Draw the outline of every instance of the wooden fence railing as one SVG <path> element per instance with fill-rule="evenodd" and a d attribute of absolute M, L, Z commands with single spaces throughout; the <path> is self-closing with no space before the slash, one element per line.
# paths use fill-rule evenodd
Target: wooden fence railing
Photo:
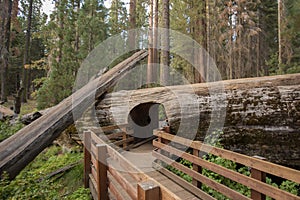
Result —
<path fill-rule="evenodd" d="M 202 183 L 203 184 L 232 199 L 247 200 L 251 199 L 258 200 L 265 199 L 266 196 L 280 200 L 286 199 L 293 200 L 299 200 L 300 197 L 274 187 L 265 182 L 266 174 L 270 174 L 285 179 L 300 183 L 300 171 L 292 169 L 265 161 L 259 158 L 247 156 L 223 149 L 204 144 L 199 141 L 192 141 L 187 139 L 172 135 L 163 131 L 159 130 L 153 132 L 158 138 L 153 141 L 153 146 L 157 148 L 152 154 L 161 162 L 173 167 L 192 177 L 193 181 L 192 184 L 184 183 L 182 186 L 186 185 L 186 189 L 200 188 Z M 222 158 L 230 160 L 248 167 L 251 169 L 251 175 L 247 176 L 203 159 L 200 152 L 213 154 Z M 220 183 L 201 174 L 203 168 L 209 170 L 243 185 L 251 189 L 251 198 L 248 197 Z M 193 170 L 173 160 L 171 156 L 174 156 L 182 158 L 193 163 Z M 192 150 L 193 153 L 188 153 L 177 148 L 178 146 L 182 146 Z"/>
<path fill-rule="evenodd" d="M 94 200 L 105 200 L 109 199 L 109 195 L 113 195 L 115 199 L 134 199 L 145 200 L 168 199 L 179 199 L 178 197 L 163 186 L 150 177 L 148 176 L 138 169 L 125 158 L 115 149 L 111 145 L 112 143 L 108 144 L 98 135 L 92 131 L 88 131 L 84 133 L 84 143 L 85 151 L 84 149 L 85 159 L 84 165 L 85 171 L 85 187 L 90 187 L 92 195 Z M 117 170 L 116 165 L 121 167 L 123 171 Z"/>
<path fill-rule="evenodd" d="M 133 132 L 133 130 L 126 124 L 122 125 L 114 125 L 98 128 L 96 128 L 92 129 L 93 132 L 104 141 L 107 143 L 111 143 L 124 149 L 128 148 L 130 144 L 134 141 Z"/>

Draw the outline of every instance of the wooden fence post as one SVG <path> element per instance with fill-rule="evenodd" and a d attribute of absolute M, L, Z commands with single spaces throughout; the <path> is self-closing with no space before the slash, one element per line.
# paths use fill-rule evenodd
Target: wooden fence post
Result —
<path fill-rule="evenodd" d="M 156 140 L 160 143 L 167 145 L 170 143 L 169 141 L 161 137 L 156 138 L 159 140 Z M 170 155 L 170 154 L 162 149 L 159 149 L 158 152 L 167 157 L 171 156 Z"/>
<path fill-rule="evenodd" d="M 125 132 L 123 132 L 122 138 L 123 142 L 124 140 L 123 147 L 124 150 L 127 146 L 127 142 L 125 142 L 127 139 L 127 133 Z"/>
<path fill-rule="evenodd" d="M 97 149 L 97 163 L 96 167 L 97 173 L 97 178 L 98 182 L 96 188 L 97 186 L 98 195 L 97 193 L 98 199 L 99 200 L 107 200 L 108 198 L 108 184 L 107 169 L 108 171 L 107 162 L 107 148 L 105 144 L 98 144 L 96 145 Z"/>
<path fill-rule="evenodd" d="M 251 177 L 260 181 L 265 182 L 266 182 L 266 173 L 253 168 L 251 168 Z M 263 194 L 252 189 L 251 190 L 251 199 L 256 200 L 265 200 L 266 198 L 267 197 Z M 252 157 L 260 159 L 262 160 L 266 160 L 265 158 L 258 156 L 254 156 Z"/>
<path fill-rule="evenodd" d="M 89 187 L 89 175 L 91 172 L 91 139 L 91 133 L 90 131 L 86 131 L 82 134 L 84 134 L 84 187 L 87 188 Z"/>
<path fill-rule="evenodd" d="M 137 186 L 138 194 L 138 200 L 159 200 L 160 198 L 160 187 L 151 181 L 145 181 L 147 182 L 140 183 L 139 182 Z"/>
<path fill-rule="evenodd" d="M 201 174 L 202 174 L 202 167 L 197 165 L 193 163 L 193 170 Z M 192 183 L 192 184 L 198 188 L 201 188 L 202 184 L 202 183 L 193 178 Z M 200 151 L 196 149 L 193 149 L 193 155 L 199 157 L 199 153 Z"/>

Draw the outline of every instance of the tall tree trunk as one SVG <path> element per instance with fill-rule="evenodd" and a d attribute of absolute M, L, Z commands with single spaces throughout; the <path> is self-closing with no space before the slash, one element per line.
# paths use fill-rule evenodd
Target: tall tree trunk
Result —
<path fill-rule="evenodd" d="M 32 76 L 32 71 L 30 67 L 27 71 L 27 83 L 26 84 L 27 88 L 26 99 L 30 99 L 31 90 Z"/>
<path fill-rule="evenodd" d="M 229 74 L 228 79 L 233 79 L 233 46 L 232 37 L 230 36 L 232 36 L 230 33 L 229 44 Z"/>
<path fill-rule="evenodd" d="M 89 52 L 91 52 L 94 48 L 94 41 L 93 34 L 92 30 L 88 30 L 90 31 L 89 34 Z M 91 13 L 91 19 L 93 19 L 94 15 L 94 11 L 92 8 Z"/>
<path fill-rule="evenodd" d="M 61 8 L 60 8 L 59 8 L 58 19 L 57 19 L 59 23 L 58 38 L 59 42 L 58 40 L 58 52 L 57 57 L 56 59 L 59 65 L 61 64 L 62 60 L 63 53 L 62 52 L 64 37 L 63 31 L 64 29 L 64 14 L 62 10 L 61 12 Z M 59 3 L 58 1 L 58 4 L 59 7 L 61 7 L 65 5 L 59 5 L 60 4 L 62 4 L 61 0 Z"/>
<path fill-rule="evenodd" d="M 257 37 L 256 38 L 256 42 L 257 40 L 256 45 L 256 76 L 258 77 L 260 74 L 259 73 L 261 66 L 260 60 L 261 62 L 260 55 L 260 45 L 261 33 L 258 33 Z M 260 27 L 261 26 L 260 22 L 261 18 L 260 9 L 258 5 L 257 14 L 257 27 Z M 262 54 L 261 56 L 263 56 Z"/>
<path fill-rule="evenodd" d="M 278 0 L 278 65 L 280 66 L 278 66 L 282 74 L 283 70 L 282 69 L 283 60 L 282 58 L 283 58 L 282 41 L 282 26 L 283 10 L 283 0 Z"/>
<path fill-rule="evenodd" d="M 159 62 L 158 45 L 159 40 L 158 37 L 158 2 L 159 2 L 158 0 L 154 0 L 154 6 L 153 4 L 154 9 L 153 13 L 154 17 L 153 26 L 153 76 L 153 82 L 157 82 L 158 66 Z"/>
<path fill-rule="evenodd" d="M 77 22 L 76 29 L 76 34 L 75 38 L 76 36 L 75 43 L 75 48 L 74 48 L 76 53 L 80 52 L 79 51 L 80 43 L 80 36 L 78 24 Z M 78 20 L 80 9 L 80 1 L 82 0 L 77 0 L 77 20 Z"/>
<path fill-rule="evenodd" d="M 205 52 L 207 48 L 207 37 L 206 16 L 206 1 L 202 1 L 202 2 L 199 9 L 198 1 L 196 1 L 193 6 L 197 9 L 197 15 L 195 16 L 194 31 L 194 37 L 199 44 L 200 42 L 201 48 L 195 52 L 194 60 L 196 67 L 199 70 L 195 71 L 194 82 L 197 83 L 205 82 L 206 74 L 206 64 L 207 66 Z"/>
<path fill-rule="evenodd" d="M 2 62 L 1 67 L 1 101 L 7 102 L 7 80 L 6 80 L 9 62 L 9 58 L 10 44 L 10 36 L 11 22 L 12 2 L 11 0 L 7 0 L 2 2 L 2 12 L 0 18 L 2 18 L 1 29 L 2 29 L 0 34 L 1 39 L 0 46 L 0 53 L 2 56 L 0 63 Z"/>
<path fill-rule="evenodd" d="M 150 3 L 149 20 L 149 24 L 148 41 L 148 50 L 149 52 L 148 57 L 147 74 L 147 84 L 151 84 L 149 83 L 153 82 L 153 1 L 155 0 L 150 0 L 149 5 Z"/>
<path fill-rule="evenodd" d="M 21 87 L 23 88 L 22 102 L 26 102 L 27 100 L 27 94 L 29 93 L 28 88 L 28 71 L 25 66 L 28 64 L 30 64 L 30 56 L 29 54 L 30 50 L 30 46 L 31 28 L 32 16 L 33 4 L 33 0 L 30 0 L 29 3 L 29 9 L 27 19 L 27 28 L 26 32 L 25 45 L 23 61 L 22 81 Z"/>
<path fill-rule="evenodd" d="M 170 24 L 169 5 L 169 0 L 163 0 L 162 22 L 162 26 L 164 29 L 161 38 L 161 45 L 163 50 L 161 52 L 161 56 L 160 75 L 160 81 L 161 85 L 167 85 L 169 81 L 169 67 L 168 69 L 170 62 L 170 52 L 169 54 L 170 47 L 170 43 L 169 32 Z"/>
<path fill-rule="evenodd" d="M 129 19 L 130 29 L 132 30 L 136 29 L 136 0 L 130 0 L 130 6 L 129 10 L 130 14 L 129 15 Z M 135 31 L 131 31 L 133 32 L 130 32 L 128 40 L 129 42 L 129 48 L 131 49 L 135 49 L 136 45 L 136 35 Z"/>
<path fill-rule="evenodd" d="M 211 51 L 211 38 L 210 40 L 211 35 L 210 31 L 211 25 L 210 8 L 210 4 L 211 4 L 209 0 L 205 0 L 206 8 L 205 7 L 206 19 L 206 50 L 209 55 L 212 56 Z M 210 58 L 207 58 L 206 61 L 206 68 L 207 66 L 205 80 L 208 81 L 212 81 L 210 75 L 210 67 L 211 63 L 210 62 Z"/>

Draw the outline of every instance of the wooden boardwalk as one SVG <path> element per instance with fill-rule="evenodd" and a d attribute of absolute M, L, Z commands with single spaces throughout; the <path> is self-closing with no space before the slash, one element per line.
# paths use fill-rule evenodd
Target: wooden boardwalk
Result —
<path fill-rule="evenodd" d="M 200 199 L 200 198 L 191 192 L 187 191 L 185 188 L 180 185 L 178 181 L 179 177 L 175 179 L 166 175 L 163 170 L 159 165 L 155 163 L 156 158 L 152 154 L 153 148 L 152 141 L 144 144 L 137 148 L 132 149 L 129 151 L 124 151 L 120 154 L 131 163 L 145 174 L 145 175 L 154 180 L 158 183 L 165 186 L 168 190 L 176 196 L 181 199 L 193 200 Z M 131 184 L 133 188 L 137 188 L 138 182 L 133 179 L 128 173 L 128 172 L 112 159 L 108 159 L 111 165 L 113 162 L 113 165 Z M 127 193 L 120 188 L 119 189 L 123 195 Z M 130 197 L 125 199 L 131 199 Z M 114 199 L 113 197 L 110 199 Z"/>
<path fill-rule="evenodd" d="M 300 171 L 273 164 L 260 159 L 247 156 L 203 144 L 198 141 L 192 141 L 172 135 L 160 130 L 153 132 L 157 139 L 138 148 L 132 149 L 128 148 L 132 140 L 130 134 L 127 134 L 125 126 L 120 128 L 120 131 L 113 131 L 108 134 L 100 134 L 95 130 L 85 132 L 85 186 L 90 188 L 94 199 L 147 199 L 151 200 L 160 199 L 199 199 L 210 200 L 215 199 L 200 189 L 203 184 L 231 199 L 260 200 L 264 199 L 268 196 L 274 199 L 300 200 L 300 197 L 274 187 L 266 183 L 266 174 L 271 174 L 300 184 Z M 199 156 L 199 152 L 208 152 L 212 154 L 241 164 L 251 168 L 249 176 L 233 171 L 205 160 Z M 246 196 L 220 183 L 205 176 L 201 173 L 204 168 L 241 184 L 251 189 L 251 196 Z M 192 184 L 186 181 L 165 168 L 166 164 L 188 175 L 193 179 Z M 193 167 L 192 169 L 179 163 L 174 160 L 174 156 L 178 158 L 182 158 L 192 163 Z M 187 147 L 192 154 L 185 151 L 183 147 Z M 110 130 L 113 126 L 109 128 L 103 128 L 104 131 Z"/>
<path fill-rule="evenodd" d="M 148 167 L 146 171 L 144 174 L 154 181 L 157 184 L 163 185 L 167 190 L 168 192 L 173 194 L 173 197 L 176 197 L 180 199 L 185 199 L 190 200 L 194 199 L 194 200 L 199 199 L 201 199 L 191 192 L 188 191 L 174 180 L 165 175 L 154 168 L 153 167 L 151 171 Z M 138 184 L 138 181 L 133 178 L 130 174 L 131 173 L 126 172 L 124 168 L 120 168 L 120 166 L 115 162 L 110 159 L 109 161 L 108 159 L 109 165 L 110 166 L 114 166 L 118 170 L 119 174 L 125 178 L 128 182 L 132 188 L 137 188 Z M 127 200 L 133 199 L 127 193 L 121 186 L 117 186 L 117 190 L 119 194 L 122 194 L 123 198 L 121 199 L 129 199 Z M 120 199 L 113 196 L 115 195 L 110 195 L 110 199 Z M 114 185 L 118 185 L 116 180 L 115 182 L 114 180 Z M 111 181 L 114 177 L 110 177 Z"/>

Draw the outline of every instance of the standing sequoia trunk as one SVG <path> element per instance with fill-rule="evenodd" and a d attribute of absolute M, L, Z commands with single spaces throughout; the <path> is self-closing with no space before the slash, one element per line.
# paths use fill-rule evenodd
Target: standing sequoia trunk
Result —
<path fill-rule="evenodd" d="M 32 16 L 33 4 L 33 0 L 30 0 L 29 3 L 29 9 L 27 19 L 27 28 L 26 32 L 25 45 L 23 61 L 22 81 L 21 87 L 23 88 L 22 101 L 22 102 L 26 102 L 27 101 L 28 93 L 31 92 L 27 89 L 29 88 L 28 83 L 29 85 L 28 80 L 30 71 L 30 67 L 28 70 L 26 66 L 28 64 L 30 64 L 29 54 L 30 50 L 30 44 L 31 30 Z"/>
<path fill-rule="evenodd" d="M 257 155 L 266 157 L 269 161 L 300 168 L 300 151 L 299 147 L 300 141 L 299 133 L 300 129 L 300 74 L 243 79 L 230 80 L 212 83 L 204 83 L 191 85 L 193 90 L 188 91 L 186 86 L 175 86 L 146 89 L 133 91 L 123 91 L 109 95 L 102 100 L 97 108 L 97 113 L 100 123 L 106 124 L 113 123 L 121 124 L 128 123 L 127 119 L 130 111 L 135 107 L 141 104 L 152 103 L 163 104 L 171 126 L 172 133 L 177 133 L 180 125 L 180 130 L 184 130 L 185 137 L 191 138 L 191 128 L 195 119 L 198 119 L 196 126 L 199 127 L 195 138 L 199 140 L 207 139 L 208 131 L 219 131 L 212 128 L 213 123 L 218 123 L 223 120 L 220 116 L 224 110 L 226 115 L 221 137 L 225 148 L 252 156 Z M 192 100 L 190 103 L 188 98 L 184 98 L 184 102 L 179 103 L 178 95 L 173 94 L 195 95 L 199 104 L 199 109 Z M 214 92 L 213 88 L 224 85 L 225 100 L 220 93 Z M 189 111 L 187 118 L 182 119 L 182 108 Z M 211 109 L 215 104 L 214 110 L 214 114 Z M 131 101 L 123 101 L 128 98 Z M 180 107 L 185 104 L 187 107 Z M 109 109 L 113 108 L 114 113 Z M 146 113 L 140 113 L 142 116 Z M 185 123 L 180 123 L 184 120 Z"/>
<path fill-rule="evenodd" d="M 282 47 L 282 26 L 283 10 L 283 3 L 282 1 L 284 0 L 278 0 L 278 59 L 279 69 L 281 69 L 283 61 L 282 62 L 283 58 L 282 60 L 283 55 L 281 54 L 283 54 Z"/>
<path fill-rule="evenodd" d="M 163 4 L 162 21 L 162 26 L 164 29 L 162 30 L 161 39 L 161 45 L 162 49 L 161 54 L 160 76 L 160 81 L 161 85 L 167 85 L 168 83 L 169 78 L 169 74 L 170 54 L 169 52 L 170 48 L 170 40 L 169 35 L 170 37 L 169 30 L 170 26 L 169 13 L 169 0 L 163 0 Z"/>
<path fill-rule="evenodd" d="M 154 18 L 153 25 L 153 63 L 156 64 L 160 63 L 159 62 L 158 51 L 158 2 L 159 4 L 158 0 L 153 0 L 154 5 L 153 6 L 154 10 L 153 11 Z M 158 81 L 156 79 L 157 68 L 156 65 L 154 65 L 154 81 Z"/>
<path fill-rule="evenodd" d="M 148 56 L 147 73 L 147 84 L 149 84 L 153 82 L 153 1 L 155 0 L 150 0 L 149 5 L 150 5 L 149 18 L 149 22 L 148 39 Z"/>
<path fill-rule="evenodd" d="M 130 0 L 130 6 L 129 11 L 130 9 L 129 19 L 130 29 L 134 30 L 135 28 L 136 30 L 136 0 Z M 129 35 L 128 36 L 129 44 L 129 48 L 131 49 L 135 49 L 136 43 L 136 33 L 135 31 L 131 31 Z"/>
<path fill-rule="evenodd" d="M 0 4 L 2 8 L 0 14 L 0 20 L 1 24 L 0 31 L 0 53 L 1 57 L 0 60 L 1 80 L 1 101 L 7 102 L 7 80 L 6 82 L 8 67 L 9 61 L 8 56 L 9 58 L 10 42 L 10 36 L 11 22 L 12 2 L 11 0 L 6 0 L 1 2 Z"/>
<path fill-rule="evenodd" d="M 206 25 L 207 21 L 206 17 L 206 1 L 201 1 L 200 5 L 198 1 L 193 1 L 193 5 L 192 6 L 195 10 L 197 15 L 193 16 L 194 21 L 193 22 L 193 37 L 201 46 L 201 48 L 195 51 L 194 52 L 194 61 L 196 70 L 194 72 L 194 83 L 201 83 L 206 82 L 205 77 L 206 79 L 206 64 L 207 66 L 205 52 L 207 49 L 207 30 Z"/>

